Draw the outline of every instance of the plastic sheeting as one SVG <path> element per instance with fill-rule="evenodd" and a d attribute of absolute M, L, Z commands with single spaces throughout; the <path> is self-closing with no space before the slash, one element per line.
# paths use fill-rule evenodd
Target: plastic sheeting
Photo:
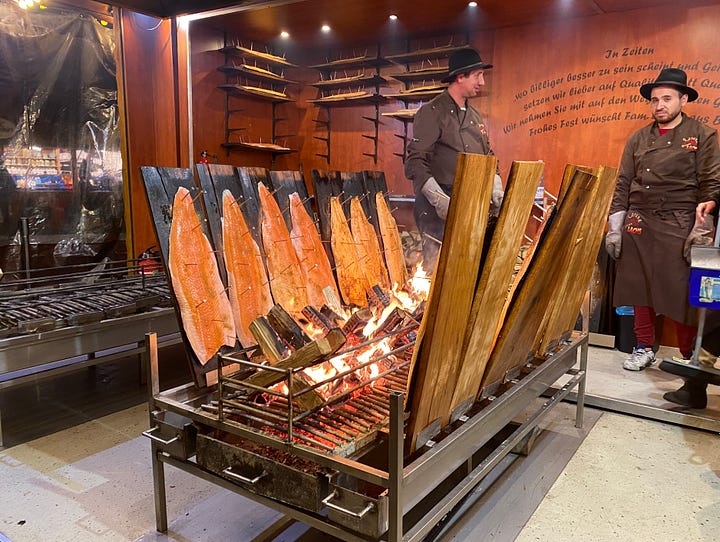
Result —
<path fill-rule="evenodd" d="M 2 147 L 0 175 L 0 266 L 5 272 L 26 268 L 21 248 L 20 218 L 27 218 L 30 242 L 30 267 L 34 269 L 95 261 L 124 248 L 122 177 L 113 30 L 100 24 L 99 20 L 88 14 L 54 10 L 22 10 L 11 0 L 0 0 L 0 143 Z"/>

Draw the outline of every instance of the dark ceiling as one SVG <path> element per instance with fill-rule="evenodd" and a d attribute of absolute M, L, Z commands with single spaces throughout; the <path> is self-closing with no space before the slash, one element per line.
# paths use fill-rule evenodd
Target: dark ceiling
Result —
<path fill-rule="evenodd" d="M 682 5 L 678 10 L 698 5 L 718 3 L 718 0 L 611 0 L 478 0 L 477 7 L 470 8 L 467 0 L 247 0 L 243 1 L 217 0 L 109 0 L 111 4 L 161 18 L 184 15 L 202 18 L 204 23 L 243 39 L 269 43 L 276 40 L 282 30 L 286 30 L 295 44 L 307 46 L 362 43 L 381 41 L 390 37 L 403 39 L 409 36 L 438 35 L 473 32 L 500 27 L 520 25 L 542 21 L 564 20 L 604 13 L 627 11 L 657 6 Z M 321 24 L 329 24 L 332 30 L 327 34 L 320 34 Z M 391 23 L 388 18 L 390 14 L 398 15 L 398 20 Z"/>

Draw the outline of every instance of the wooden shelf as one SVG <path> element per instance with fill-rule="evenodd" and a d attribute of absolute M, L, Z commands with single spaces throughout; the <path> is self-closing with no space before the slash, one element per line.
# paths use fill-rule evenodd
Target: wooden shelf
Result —
<path fill-rule="evenodd" d="M 439 80 L 446 76 L 448 71 L 447 67 L 432 67 L 423 69 L 409 71 L 389 75 L 393 78 L 407 84 L 408 83 L 427 80 Z"/>
<path fill-rule="evenodd" d="M 329 107 L 334 106 L 345 106 L 374 104 L 382 104 L 388 102 L 388 97 L 378 94 L 363 92 L 351 93 L 337 94 L 307 101 L 310 103 Z"/>
<path fill-rule="evenodd" d="M 224 65 L 217 68 L 217 70 L 232 76 L 241 76 L 261 81 L 265 81 L 275 84 L 299 84 L 298 82 L 285 79 L 285 78 L 271 71 L 262 69 L 255 66 L 244 64 L 239 65 Z"/>
<path fill-rule="evenodd" d="M 423 101 L 431 99 L 445 91 L 445 86 L 438 86 L 436 87 L 423 88 L 416 90 L 410 90 L 386 95 L 386 97 L 400 100 L 408 103 L 413 102 Z"/>
<path fill-rule="evenodd" d="M 366 87 L 387 84 L 388 82 L 385 78 L 377 74 L 367 75 L 362 74 L 360 75 L 322 80 L 309 84 L 312 86 L 324 90 L 335 89 L 347 87 Z"/>
<path fill-rule="evenodd" d="M 267 63 L 288 67 L 294 67 L 297 65 L 288 62 L 285 58 L 267 53 L 262 52 L 236 45 L 228 45 L 219 49 L 219 52 L 230 55 L 253 59 L 257 60 L 261 60 Z"/>
<path fill-rule="evenodd" d="M 400 54 L 388 55 L 385 58 L 389 61 L 400 64 L 404 64 L 447 57 L 455 51 L 466 48 L 468 46 L 466 45 L 459 46 L 451 45 L 444 46 L 422 49 Z"/>
<path fill-rule="evenodd" d="M 245 85 L 231 84 L 222 84 L 217 87 L 233 95 L 248 96 L 262 99 L 273 102 L 292 102 L 293 100 L 283 93 L 262 88 Z"/>
<path fill-rule="evenodd" d="M 252 142 L 228 142 L 220 144 L 225 148 L 234 149 L 246 149 L 277 154 L 285 154 L 293 152 L 293 149 L 270 143 Z"/>
<path fill-rule="evenodd" d="M 308 67 L 315 69 L 328 72 L 346 69 L 353 69 L 367 67 L 373 67 L 377 68 L 391 64 L 391 62 L 385 58 L 365 55 L 366 56 L 362 56 L 344 59 L 338 59 L 327 63 L 314 65 Z"/>
<path fill-rule="evenodd" d="M 400 109 L 392 112 L 388 112 L 382 113 L 382 116 L 389 117 L 404 121 L 411 122 L 413 119 L 419 108 L 410 108 L 408 109 Z"/>

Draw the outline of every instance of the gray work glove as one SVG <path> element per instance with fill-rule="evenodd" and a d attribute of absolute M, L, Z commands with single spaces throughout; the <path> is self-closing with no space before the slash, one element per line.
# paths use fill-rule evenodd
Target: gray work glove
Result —
<path fill-rule="evenodd" d="M 504 196 L 504 192 L 501 178 L 499 174 L 496 174 L 494 178 L 492 191 L 491 196 L 491 202 L 497 212 L 500 208 L 502 204 Z"/>
<path fill-rule="evenodd" d="M 442 189 L 437 182 L 434 177 L 430 177 L 424 184 L 421 189 L 421 192 L 435 209 L 437 216 L 446 221 L 450 202 L 450 198 Z"/>
<path fill-rule="evenodd" d="M 691 247 L 694 245 L 699 245 L 712 246 L 714 242 L 714 237 L 713 233 L 714 227 L 714 221 L 712 215 L 706 215 L 703 225 L 696 221 L 684 244 L 684 258 L 690 263 L 690 259 Z"/>
<path fill-rule="evenodd" d="M 619 258 L 621 252 L 622 230 L 626 215 L 626 211 L 617 211 L 609 216 L 608 221 L 609 229 L 605 239 L 605 246 L 608 253 L 611 257 L 615 259 Z"/>

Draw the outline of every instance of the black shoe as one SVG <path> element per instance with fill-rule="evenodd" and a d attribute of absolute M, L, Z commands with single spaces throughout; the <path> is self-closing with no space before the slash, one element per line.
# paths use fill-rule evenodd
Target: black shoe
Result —
<path fill-rule="evenodd" d="M 698 409 L 704 409 L 707 405 L 707 392 L 706 394 L 707 383 L 699 382 L 691 380 L 687 380 L 683 386 L 677 390 L 672 392 L 668 392 L 663 395 L 664 400 L 691 408 Z"/>

